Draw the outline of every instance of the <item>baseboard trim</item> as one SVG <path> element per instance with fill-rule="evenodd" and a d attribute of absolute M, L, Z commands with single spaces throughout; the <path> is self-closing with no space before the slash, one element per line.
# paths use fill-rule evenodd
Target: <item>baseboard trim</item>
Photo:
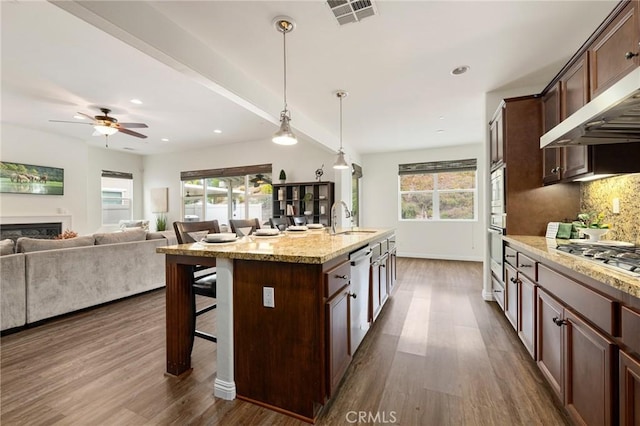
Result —
<path fill-rule="evenodd" d="M 486 301 L 495 301 L 495 299 L 492 291 L 488 291 L 484 290 L 482 292 L 482 298 Z"/>
<path fill-rule="evenodd" d="M 442 260 L 470 261 L 477 262 L 483 262 L 485 258 L 477 256 L 464 256 L 448 255 L 432 254 L 416 253 L 402 252 L 398 252 L 398 257 L 417 258 L 427 259 Z"/>
<path fill-rule="evenodd" d="M 224 381 L 218 378 L 216 378 L 214 382 L 214 396 L 218 397 L 225 400 L 232 400 L 236 398 L 236 389 L 235 382 L 230 382 Z"/>

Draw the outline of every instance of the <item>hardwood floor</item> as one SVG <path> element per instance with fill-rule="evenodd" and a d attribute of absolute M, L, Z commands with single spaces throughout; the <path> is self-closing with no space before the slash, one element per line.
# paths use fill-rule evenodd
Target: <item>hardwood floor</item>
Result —
<path fill-rule="evenodd" d="M 481 297 L 482 267 L 479 263 L 398 258 L 398 287 L 359 348 L 336 396 L 322 412 L 317 425 L 368 424 L 435 425 L 555 425 L 570 424 L 532 360 L 496 304 L 484 302 Z M 185 424 L 303 425 L 300 421 L 242 401 L 225 401 L 212 397 L 216 366 L 216 344 L 196 338 L 192 359 L 193 373 L 180 380 L 164 376 L 165 362 L 165 331 L 164 290 L 154 292 L 63 318 L 0 339 L 0 424 L 5 425 L 126 425 Z M 214 311 L 199 318 L 198 328 L 215 331 Z"/>

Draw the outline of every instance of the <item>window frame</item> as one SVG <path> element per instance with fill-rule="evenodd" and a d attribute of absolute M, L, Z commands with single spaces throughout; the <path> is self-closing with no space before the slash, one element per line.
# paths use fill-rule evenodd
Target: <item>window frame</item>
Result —
<path fill-rule="evenodd" d="M 426 163 L 419 163 L 403 165 L 399 165 L 398 182 L 398 220 L 402 222 L 476 222 L 479 220 L 478 215 L 478 172 L 476 164 L 476 160 L 460 160 L 449 162 L 445 161 Z M 444 194 L 451 194 L 453 193 L 471 193 L 473 197 L 473 218 L 465 218 L 461 219 L 451 218 L 452 219 L 440 217 L 440 196 Z M 402 218 L 403 196 L 407 194 L 431 194 L 432 208 L 432 218 Z M 474 188 L 448 189 L 439 189 L 439 183 L 438 175 L 442 173 L 449 173 L 464 172 L 467 171 L 474 171 Z M 428 174 L 433 176 L 433 189 L 424 190 L 402 191 L 401 186 L 402 176 L 407 175 L 426 175 Z M 458 165 L 459 162 L 469 162 L 463 167 Z"/>

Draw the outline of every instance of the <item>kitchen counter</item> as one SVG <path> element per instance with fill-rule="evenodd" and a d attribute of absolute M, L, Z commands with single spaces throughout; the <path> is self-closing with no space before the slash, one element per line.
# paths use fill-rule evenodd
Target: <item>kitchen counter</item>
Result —
<path fill-rule="evenodd" d="M 322 264 L 336 257 L 350 252 L 368 243 L 391 235 L 394 231 L 390 229 L 374 229 L 358 228 L 357 230 L 339 229 L 335 235 L 331 235 L 327 228 L 319 230 L 299 231 L 287 231 L 277 237 L 267 237 L 251 236 L 242 238 L 232 243 L 196 243 L 161 247 L 156 252 L 165 254 L 217 258 L 239 259 L 294 263 Z"/>
<path fill-rule="evenodd" d="M 385 241 L 395 233 L 392 229 L 360 229 L 339 230 L 334 236 L 325 230 L 291 231 L 275 237 L 248 236 L 229 243 L 195 243 L 162 247 L 156 251 L 165 255 L 166 281 L 166 371 L 168 375 L 179 377 L 191 371 L 191 336 L 193 332 L 191 275 L 193 265 L 216 267 L 217 274 L 216 327 L 217 360 L 212 360 L 210 365 L 215 366 L 214 396 L 228 400 L 239 398 L 285 413 L 308 422 L 313 422 L 333 389 L 328 381 L 332 371 L 339 371 L 328 354 L 341 355 L 330 350 L 333 341 L 348 335 L 350 299 L 357 297 L 351 293 L 349 253 L 369 244 Z"/>
<path fill-rule="evenodd" d="M 567 243 L 567 240 L 555 240 L 537 236 L 512 236 L 504 236 L 503 240 L 507 242 L 514 247 L 524 250 L 586 276 L 629 295 L 640 298 L 640 278 L 625 274 L 600 265 L 594 262 L 561 252 L 555 249 L 557 245 Z"/>

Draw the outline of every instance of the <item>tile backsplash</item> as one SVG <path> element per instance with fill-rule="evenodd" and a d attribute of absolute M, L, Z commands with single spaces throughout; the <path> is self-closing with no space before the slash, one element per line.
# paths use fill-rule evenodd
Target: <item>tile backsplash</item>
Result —
<path fill-rule="evenodd" d="M 628 174 L 589 182 L 581 183 L 580 199 L 581 211 L 586 212 L 605 213 L 604 223 L 610 224 L 612 229 L 604 238 L 614 240 L 633 242 L 640 246 L 640 174 Z M 612 211 L 614 198 L 618 198 L 620 202 L 620 213 L 614 215 Z"/>

